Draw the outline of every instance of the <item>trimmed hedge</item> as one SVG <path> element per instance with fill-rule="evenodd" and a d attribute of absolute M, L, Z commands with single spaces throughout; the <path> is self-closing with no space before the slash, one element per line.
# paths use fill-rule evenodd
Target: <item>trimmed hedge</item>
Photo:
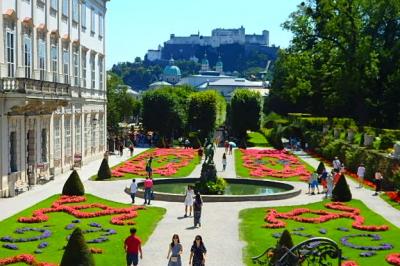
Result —
<path fill-rule="evenodd" d="M 109 166 L 108 163 L 107 159 L 103 158 L 105 159 L 103 159 L 97 174 L 97 179 L 100 180 L 110 179 L 111 177 L 111 171 Z"/>
<path fill-rule="evenodd" d="M 332 192 L 332 201 L 344 202 L 348 202 L 351 201 L 352 197 L 352 195 L 346 180 L 345 176 L 342 174 L 339 179 Z"/>
<path fill-rule="evenodd" d="M 73 170 L 69 177 L 63 186 L 62 195 L 75 196 L 82 196 L 85 194 L 85 190 L 80 178 L 79 175 L 76 170 Z"/>
<path fill-rule="evenodd" d="M 82 232 L 80 228 L 76 228 L 73 232 L 69 239 L 68 243 L 65 249 L 60 266 L 94 266 L 95 264 L 93 256 L 90 251 L 86 243 Z"/>

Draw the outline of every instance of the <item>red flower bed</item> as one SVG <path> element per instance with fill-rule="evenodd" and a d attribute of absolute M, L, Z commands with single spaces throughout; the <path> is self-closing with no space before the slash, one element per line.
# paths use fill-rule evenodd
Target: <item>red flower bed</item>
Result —
<path fill-rule="evenodd" d="M 39 266 L 57 266 L 59 265 L 50 263 L 42 262 L 38 262 L 34 256 L 29 254 L 20 254 L 22 255 L 18 255 L 11 257 L 0 259 L 0 266 L 7 265 L 9 265 L 19 263 L 24 263 L 28 265 Z"/>
<path fill-rule="evenodd" d="M 400 266 L 400 253 L 392 253 L 394 254 L 390 254 L 386 257 L 386 261 L 390 264 L 393 265 Z"/>
<path fill-rule="evenodd" d="M 346 261 L 342 263 L 341 266 L 357 266 L 360 264 L 356 264 L 358 263 L 354 261 Z"/>
<path fill-rule="evenodd" d="M 56 212 L 65 212 L 74 216 L 77 218 L 90 218 L 108 215 L 121 214 L 117 216 L 112 217 L 110 223 L 118 225 L 124 225 L 126 224 L 131 225 L 136 224 L 131 219 L 137 216 L 137 210 L 145 208 L 141 206 L 133 206 L 125 208 L 118 208 L 110 207 L 106 205 L 98 203 L 75 205 L 64 205 L 70 203 L 74 203 L 85 202 L 86 198 L 83 196 L 62 196 L 52 204 L 51 208 L 45 208 L 39 209 L 34 211 L 32 217 L 22 217 L 18 218 L 18 222 L 25 223 L 35 223 L 46 222 L 49 218 L 45 213 Z M 90 212 L 84 212 L 80 210 L 89 209 L 90 208 L 100 208 L 100 211 Z"/>
<path fill-rule="evenodd" d="M 170 149 L 158 148 L 150 152 L 146 152 L 126 162 L 119 166 L 115 167 L 112 171 L 112 176 L 117 177 L 123 177 L 127 173 L 142 176 L 147 176 L 145 169 L 147 159 L 151 156 L 159 163 L 162 163 L 162 166 L 152 168 L 154 174 L 158 174 L 162 176 L 170 176 L 175 174 L 182 168 L 188 165 L 195 157 L 197 153 L 197 150 L 191 149 Z M 177 157 L 172 160 L 167 157 L 172 156 Z"/>
<path fill-rule="evenodd" d="M 386 231 L 390 228 L 386 225 L 364 225 L 365 219 L 364 217 L 360 215 L 360 209 L 347 206 L 343 203 L 339 202 L 326 203 L 325 206 L 326 208 L 334 210 L 343 211 L 334 213 L 323 210 L 312 210 L 305 208 L 298 208 L 286 213 L 279 213 L 274 209 L 270 209 L 264 219 L 267 223 L 264 227 L 271 228 L 284 228 L 287 224 L 283 221 L 279 219 L 291 220 L 304 223 L 314 223 L 314 224 L 327 222 L 328 221 L 341 218 L 349 218 L 354 220 L 352 227 L 359 230 L 368 231 Z M 310 213 L 315 214 L 321 216 L 312 218 L 302 217 L 301 215 L 306 213 Z"/>
<path fill-rule="evenodd" d="M 400 203 L 400 191 L 396 192 L 386 192 L 386 193 L 391 200 L 397 203 Z"/>
<path fill-rule="evenodd" d="M 290 154 L 286 150 L 264 149 L 245 149 L 247 150 L 240 149 L 241 154 L 242 152 L 243 166 L 250 170 L 249 171 L 251 176 L 260 177 L 267 177 L 267 176 L 279 178 L 286 178 L 298 176 L 302 180 L 307 180 L 311 173 L 307 170 L 302 162 L 296 157 Z M 267 163 L 273 166 L 281 164 L 283 165 L 283 169 L 279 170 L 271 168 L 264 164 L 264 160 L 267 160 Z"/>

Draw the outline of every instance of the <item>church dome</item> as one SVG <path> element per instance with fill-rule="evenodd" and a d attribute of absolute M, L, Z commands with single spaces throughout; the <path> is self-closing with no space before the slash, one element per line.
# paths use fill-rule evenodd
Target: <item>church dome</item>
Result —
<path fill-rule="evenodd" d="M 181 76 L 181 72 L 179 68 L 179 67 L 173 65 L 169 65 L 165 67 L 163 72 L 164 76 Z"/>

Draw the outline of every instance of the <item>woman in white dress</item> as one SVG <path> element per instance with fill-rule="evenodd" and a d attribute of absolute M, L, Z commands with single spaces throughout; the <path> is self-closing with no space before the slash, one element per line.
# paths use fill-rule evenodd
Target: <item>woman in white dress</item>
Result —
<path fill-rule="evenodd" d="M 193 215 L 192 214 L 193 204 L 194 195 L 194 191 L 191 185 L 188 185 L 186 192 L 185 201 L 184 200 L 185 206 L 185 213 L 184 217 L 188 217 L 187 214 L 189 208 L 189 216 Z"/>

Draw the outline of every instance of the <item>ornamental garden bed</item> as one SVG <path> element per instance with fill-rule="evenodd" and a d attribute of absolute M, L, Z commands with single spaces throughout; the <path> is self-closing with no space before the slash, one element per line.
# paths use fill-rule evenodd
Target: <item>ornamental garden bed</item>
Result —
<path fill-rule="evenodd" d="M 290 230 L 295 245 L 311 237 L 327 237 L 333 239 L 343 251 L 344 261 L 354 261 L 359 265 L 373 265 L 378 262 L 382 265 L 390 265 L 386 259 L 397 252 L 400 245 L 399 233 L 400 229 L 370 210 L 361 201 L 353 200 L 351 202 L 338 204 L 330 201 L 325 201 L 306 205 L 286 207 L 245 209 L 240 212 L 240 238 L 248 243 L 244 249 L 244 262 L 248 265 L 252 265 L 251 257 L 261 254 L 269 247 L 274 247 L 284 229 Z"/>
<path fill-rule="evenodd" d="M 394 192 L 388 192 L 380 194 L 380 197 L 386 201 L 389 204 L 393 207 L 399 210 L 400 210 L 400 193 L 398 192 Z"/>
<path fill-rule="evenodd" d="M 26 265 L 13 263 L 24 262 L 30 265 L 53 266 L 60 263 L 69 236 L 76 227 L 80 227 L 83 231 L 86 242 L 94 255 L 95 261 L 98 266 L 125 265 L 125 253 L 123 249 L 123 241 L 129 234 L 129 230 L 133 225 L 138 229 L 137 234 L 145 243 L 165 213 L 165 209 L 154 207 L 140 207 L 108 201 L 91 195 L 69 197 L 56 195 L 49 198 L 5 220 L 0 223 L 0 265 Z"/>
<path fill-rule="evenodd" d="M 156 149 L 151 149 L 139 154 L 128 160 L 111 168 L 112 178 L 107 180 L 129 179 L 134 178 L 143 178 L 147 176 L 145 169 L 147 160 L 152 156 L 153 158 L 152 167 L 153 173 L 152 178 L 164 177 L 185 177 L 189 175 L 200 162 L 200 158 L 196 149 L 168 148 L 154 148 Z M 96 176 L 94 176 L 90 179 L 95 180 Z"/>
<path fill-rule="evenodd" d="M 268 149 L 237 149 L 235 152 L 235 163 L 237 175 L 241 177 L 262 178 L 266 178 L 275 180 L 300 181 L 306 181 L 314 169 L 310 166 L 294 155 L 284 150 Z"/>

